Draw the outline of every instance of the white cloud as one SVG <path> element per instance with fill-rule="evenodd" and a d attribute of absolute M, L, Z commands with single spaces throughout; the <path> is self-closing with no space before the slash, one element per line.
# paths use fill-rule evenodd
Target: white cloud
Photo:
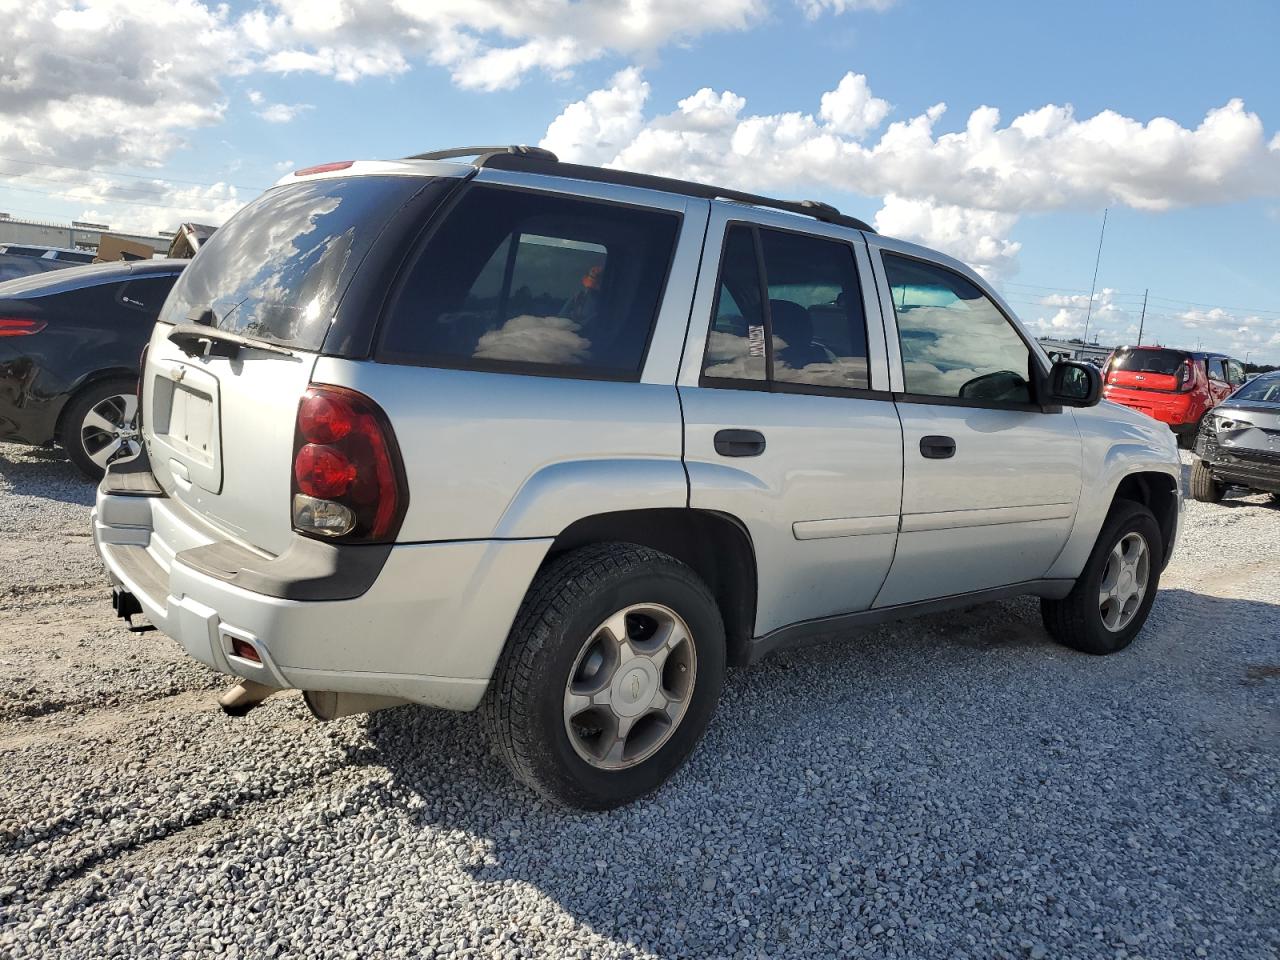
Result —
<path fill-rule="evenodd" d="M 1006 276 L 1015 272 L 1020 243 L 1006 239 L 1017 219 L 1015 214 L 936 203 L 928 199 L 914 199 L 891 194 L 884 198 L 884 205 L 876 215 L 874 225 L 879 232 L 920 243 L 944 251 L 970 265 L 988 277 Z"/>
<path fill-rule="evenodd" d="M 153 165 L 180 143 L 186 131 L 220 121 L 227 105 L 217 82 L 218 73 L 238 68 L 237 44 L 225 7 L 210 7 L 193 0 L 82 0 L 45 0 L 41 2 L 0 2 L 4 31 L 0 41 L 0 153 L 11 156 L 57 159 L 61 163 L 80 165 L 122 163 Z"/>
<path fill-rule="evenodd" d="M 1175 347 L 1215 349 L 1243 358 L 1248 355 L 1256 362 L 1280 361 L 1280 317 L 1222 308 L 1200 309 L 1166 309 L 1152 301 L 1142 319 L 1139 297 L 1127 296 L 1107 287 L 1094 294 L 1091 316 L 1088 294 L 1054 294 L 1031 298 L 1035 302 L 1021 304 L 1019 312 L 1028 328 L 1037 336 L 1069 339 L 1082 337 L 1088 317 L 1088 340 L 1111 346 L 1137 343 L 1140 332 L 1144 344 L 1161 344 Z"/>
<path fill-rule="evenodd" d="M 1280 135 L 1267 143 L 1261 120 L 1236 99 L 1210 112 L 1192 129 L 1161 117 L 1144 123 L 1109 111 L 1079 120 L 1070 106 L 1047 105 L 1003 124 L 998 110 L 986 106 L 972 111 L 962 131 L 937 132 L 947 107 L 940 102 L 916 116 L 894 122 L 872 139 L 890 111 L 889 103 L 873 95 L 864 76 L 850 72 L 818 100 L 818 113 L 749 114 L 745 100 L 732 92 L 704 88 L 678 102 L 675 112 L 643 116 L 648 87 L 634 73 L 568 107 L 549 127 L 547 141 L 568 159 L 581 158 L 641 171 L 712 181 L 749 189 L 791 192 L 808 186 L 886 199 L 876 220 L 884 230 L 927 242 L 1000 276 L 1014 270 L 1019 244 L 1008 239 L 1020 213 L 1121 204 L 1147 211 L 1280 195 Z M 615 130 L 606 146 L 587 135 L 603 129 Z M 630 141 L 614 149 L 617 133 L 630 133 Z M 563 129 L 583 130 L 581 137 L 558 136 Z"/>
<path fill-rule="evenodd" d="M 77 219 L 110 224 L 114 229 L 140 233 L 155 234 L 162 230 L 172 230 L 185 220 L 221 225 L 245 203 L 237 187 L 224 183 L 203 186 L 176 184 L 161 180 L 121 182 L 104 177 L 91 177 L 87 181 L 81 176 L 74 185 L 69 185 L 62 193 L 63 201 L 82 205 Z"/>
<path fill-rule="evenodd" d="M 262 110 L 256 112 L 258 116 L 267 122 L 279 124 L 288 123 L 295 119 L 301 113 L 314 109 L 313 105 L 304 103 L 292 104 L 274 103 L 266 105 Z"/>
<path fill-rule="evenodd" d="M 834 90 L 823 94 L 820 101 L 820 115 L 831 132 L 850 136 L 856 139 L 877 128 L 889 113 L 891 107 L 887 101 L 872 96 L 866 77 L 860 74 L 847 73 Z"/>
<path fill-rule="evenodd" d="M 638 69 L 629 68 L 614 75 L 610 87 L 594 91 L 583 100 L 571 104 L 549 126 L 540 145 L 566 157 L 572 157 L 581 163 L 600 163 L 612 158 L 635 137 L 643 125 L 643 107 L 649 93 L 649 85 L 644 82 Z"/>
<path fill-rule="evenodd" d="M 896 4 L 898 0 L 795 0 L 796 4 L 809 19 L 815 19 L 826 13 L 839 15 L 847 12 L 867 10 L 881 12 L 887 10 Z"/>
<path fill-rule="evenodd" d="M 277 72 L 313 71 L 344 80 L 403 72 L 415 58 L 448 68 L 457 85 L 490 91 L 515 85 L 537 69 L 562 78 L 578 65 L 611 54 L 643 59 L 667 44 L 692 39 L 711 31 L 740 30 L 758 21 L 765 12 L 764 0 L 704 0 L 694 5 L 681 0 L 602 0 L 591 3 L 556 0 L 526 3 L 515 0 L 445 0 L 414 4 L 388 0 L 277 0 L 271 7 L 254 11 L 241 21 L 247 40 L 265 56 L 264 67 Z"/>

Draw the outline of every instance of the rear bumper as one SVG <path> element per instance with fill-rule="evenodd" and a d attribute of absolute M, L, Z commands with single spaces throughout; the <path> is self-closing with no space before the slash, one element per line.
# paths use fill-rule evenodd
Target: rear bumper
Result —
<path fill-rule="evenodd" d="M 1193 402 L 1193 395 L 1186 393 L 1161 393 L 1149 390 L 1134 390 L 1117 387 L 1105 387 L 1103 393 L 1104 398 L 1138 411 L 1152 418 L 1170 425 L 1175 432 L 1183 432 L 1196 429 L 1202 412 L 1199 404 Z"/>
<path fill-rule="evenodd" d="M 444 708 L 465 710 L 475 708 L 482 698 L 523 595 L 550 545 L 551 540 L 479 541 L 397 545 L 388 549 L 379 569 L 363 591 L 341 599 L 291 599 L 315 589 L 316 569 L 304 565 L 300 575 L 287 553 L 273 559 L 213 538 L 181 505 L 156 492 L 119 492 L 108 476 L 100 488 L 93 516 L 94 540 L 113 583 L 135 596 L 146 617 L 194 658 L 223 673 L 275 687 L 386 695 Z M 238 569 L 210 572 L 208 553 L 222 549 L 222 556 L 248 555 L 257 561 L 247 581 Z M 233 640 L 245 642 L 259 654 L 259 664 L 233 653 Z M 243 582 L 258 583 L 269 593 L 245 588 Z"/>

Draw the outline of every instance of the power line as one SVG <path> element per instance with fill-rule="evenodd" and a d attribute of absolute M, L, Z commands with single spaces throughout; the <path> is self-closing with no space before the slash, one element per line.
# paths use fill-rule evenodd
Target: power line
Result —
<path fill-rule="evenodd" d="M 214 186 L 218 184 L 202 181 L 186 180 L 170 177 L 159 177 L 112 171 L 102 171 L 81 167 L 50 162 L 0 156 L 0 161 L 19 164 L 50 167 L 84 173 L 93 173 L 134 179 L 149 180 L 163 180 L 167 182 L 199 186 Z M 262 192 L 265 187 L 227 183 L 228 186 L 234 186 L 240 189 Z"/>
<path fill-rule="evenodd" d="M 122 204 L 162 209 L 201 209 L 212 204 L 153 203 L 137 200 L 106 198 L 90 198 L 76 195 L 65 192 L 41 190 L 33 188 L 18 187 L 5 184 L 0 186 L 0 190 L 9 190 L 59 198 L 66 201 L 77 202 L 84 204 Z"/>
<path fill-rule="evenodd" d="M 1082 339 L 1087 343 L 1088 328 L 1090 323 L 1094 295 L 1096 288 L 1096 283 L 1106 226 L 1108 211 L 1105 207 L 1095 264 L 1094 276 L 1089 295 L 1088 309 Z"/>
<path fill-rule="evenodd" d="M 16 178 L 21 182 L 34 181 L 74 188 L 80 185 L 68 181 L 22 173 L 16 173 L 0 170 L 0 177 Z M 170 195 L 169 191 L 159 190 L 145 190 L 139 187 L 129 187 L 112 184 L 110 189 L 114 191 L 121 191 L 144 196 L 164 197 Z M 227 184 L 209 184 L 208 187 L 212 188 L 220 186 L 234 186 Z M 168 182 L 157 179 L 156 182 Z"/>

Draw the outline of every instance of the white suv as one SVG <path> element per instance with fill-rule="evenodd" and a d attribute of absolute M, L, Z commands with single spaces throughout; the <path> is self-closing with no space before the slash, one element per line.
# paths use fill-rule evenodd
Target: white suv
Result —
<path fill-rule="evenodd" d="M 775 650 L 868 624 L 1025 593 L 1042 597 L 1045 627 L 1059 641 L 1092 654 L 1123 649 L 1143 626 L 1176 538 L 1182 503 L 1176 445 L 1164 425 L 1099 399 L 1099 374 L 1088 364 L 1050 362 L 981 277 L 947 256 L 887 237 L 821 203 L 789 203 L 702 185 L 564 163 L 542 150 L 519 148 L 432 153 L 402 161 L 328 164 L 288 176 L 214 234 L 173 288 L 149 344 L 141 387 L 143 456 L 112 468 L 99 490 L 93 527 L 121 616 L 143 615 L 200 661 L 245 681 L 224 696 L 224 707 L 240 713 L 278 689 L 299 688 L 323 719 L 408 702 L 482 713 L 512 771 L 547 797 L 580 807 L 607 808 L 655 789 L 687 758 L 713 715 L 727 664 L 748 664 Z"/>

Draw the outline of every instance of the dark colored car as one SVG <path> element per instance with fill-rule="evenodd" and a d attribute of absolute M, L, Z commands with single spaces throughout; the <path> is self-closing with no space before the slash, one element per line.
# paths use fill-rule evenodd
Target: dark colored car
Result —
<path fill-rule="evenodd" d="M 1256 377 L 1243 385 L 1206 418 L 1195 443 L 1196 458 L 1192 467 L 1190 488 L 1194 499 L 1206 502 L 1219 502 L 1230 485 L 1271 494 L 1273 499 L 1280 503 L 1280 371 Z"/>
<path fill-rule="evenodd" d="M 98 264 L 70 268 L 0 283 L 0 441 L 45 445 L 58 441 L 78 468 L 89 478 L 101 478 L 107 464 L 138 452 L 135 418 L 138 363 L 162 304 L 188 260 L 151 260 Z"/>
<path fill-rule="evenodd" d="M 1206 415 L 1244 381 L 1244 367 L 1239 361 L 1221 354 L 1149 346 L 1119 347 L 1108 360 L 1103 372 L 1104 398 L 1130 407 L 1168 424 L 1178 438 L 1180 447 L 1190 448 Z"/>
<path fill-rule="evenodd" d="M 0 283 L 33 275 L 42 274 L 68 268 L 76 265 L 63 261 L 8 252 L 0 249 Z"/>

